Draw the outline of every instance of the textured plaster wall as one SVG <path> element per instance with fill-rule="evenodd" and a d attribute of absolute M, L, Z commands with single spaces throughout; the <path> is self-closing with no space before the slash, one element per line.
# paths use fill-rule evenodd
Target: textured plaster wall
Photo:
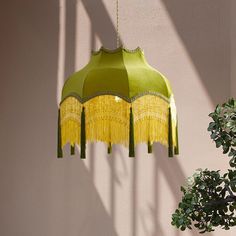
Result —
<path fill-rule="evenodd" d="M 12 0 L 1 3 L 0 14 L 1 18 L 0 25 L 1 32 L 0 53 L 1 72 L 0 103 L 1 110 L 0 119 L 0 145 L 1 149 L 0 164 L 0 236 L 167 236 L 188 236 L 199 235 L 195 232 L 179 232 L 170 225 L 171 215 L 181 197 L 179 187 L 198 167 L 227 170 L 227 158 L 222 158 L 220 150 L 216 150 L 207 133 L 208 115 L 217 103 L 223 102 L 231 95 L 235 94 L 235 21 L 235 13 L 236 7 L 234 1 L 224 0 L 120 0 L 120 28 L 122 40 L 127 48 L 133 49 L 138 46 L 142 47 L 150 64 L 157 68 L 168 77 L 174 90 L 179 114 L 180 132 L 180 148 L 181 154 L 178 158 L 168 159 L 166 149 L 155 144 L 153 155 L 146 155 L 146 146 L 142 145 L 137 147 L 135 159 L 127 158 L 128 151 L 116 145 L 111 156 L 106 155 L 106 147 L 102 144 L 89 144 L 86 161 L 75 157 L 69 158 L 68 151 L 64 159 L 56 160 L 57 105 L 62 84 L 67 76 L 87 63 L 92 49 L 97 49 L 102 45 L 109 48 L 115 48 L 115 2 L 110 0 L 40 0 Z M 235 235 L 236 230 L 228 231 L 217 230 L 210 236 Z"/>

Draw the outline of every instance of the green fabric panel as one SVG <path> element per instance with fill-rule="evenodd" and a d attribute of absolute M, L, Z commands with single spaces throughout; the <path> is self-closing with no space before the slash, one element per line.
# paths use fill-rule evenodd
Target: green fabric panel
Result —
<path fill-rule="evenodd" d="M 168 98 L 169 98 L 169 95 L 167 87 L 165 80 L 161 74 L 156 70 L 149 65 L 146 60 L 142 51 L 138 51 L 135 53 L 130 53 L 124 52 L 124 60 L 128 75 L 129 87 L 129 97 L 131 98 L 143 93 L 148 92 L 156 92 L 161 94 Z"/>
<path fill-rule="evenodd" d="M 92 55 L 92 58 L 100 57 L 93 66 L 94 67 L 90 70 L 84 83 L 83 92 L 83 97 L 88 97 L 101 93 L 109 91 L 115 94 L 119 94 L 122 96 L 127 97 L 129 96 L 128 83 L 128 78 L 123 59 L 123 50 L 119 50 L 115 53 L 109 53 L 102 50 L 100 54 Z"/>
<path fill-rule="evenodd" d="M 88 66 L 77 72 L 68 78 L 65 83 L 62 92 L 62 101 L 66 97 L 71 94 L 76 94 L 80 97 L 82 98 L 83 96 L 83 87 L 84 81 L 87 75 L 88 71 Z"/>
<path fill-rule="evenodd" d="M 81 115 L 81 142 L 80 140 L 81 144 L 80 155 L 81 159 L 85 159 L 86 157 L 86 129 L 85 124 L 86 126 L 85 119 L 85 108 L 83 107 Z"/>
<path fill-rule="evenodd" d="M 63 153 L 61 145 L 61 132 L 60 117 L 60 109 L 58 109 L 58 131 L 57 138 L 58 136 L 57 145 L 57 156 L 58 158 L 62 158 L 63 157 Z"/>
<path fill-rule="evenodd" d="M 114 52 L 101 50 L 97 53 L 92 55 L 89 63 L 81 70 L 69 77 L 63 88 L 62 99 L 72 94 L 75 94 L 84 99 L 92 97 L 101 94 L 111 93 L 129 99 L 144 93 L 151 92 L 158 93 L 169 99 L 172 92 L 168 82 L 164 76 L 148 64 L 144 56 L 143 52 L 139 49 L 133 52 L 129 52 L 121 48 Z"/>
<path fill-rule="evenodd" d="M 106 92 L 111 92 L 114 94 L 120 95 L 120 96 L 129 98 L 128 79 L 127 74 L 125 69 L 119 68 L 96 68 L 89 72 L 89 73 L 84 83 L 83 99 L 84 97 L 89 97 L 98 94 Z"/>
<path fill-rule="evenodd" d="M 130 120 L 129 135 L 129 157 L 135 157 L 135 151 L 134 136 L 134 124 L 132 108 L 130 108 Z"/>

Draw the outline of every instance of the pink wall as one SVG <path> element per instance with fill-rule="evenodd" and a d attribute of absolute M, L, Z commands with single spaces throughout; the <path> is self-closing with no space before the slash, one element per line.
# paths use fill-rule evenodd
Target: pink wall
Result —
<path fill-rule="evenodd" d="M 54 0 L 42 1 L 25 0 L 17 1 L 12 0 L 3 2 L 0 11 L 1 20 L 0 24 L 1 34 L 0 53 L 1 71 L 0 104 L 1 110 L 0 123 L 1 127 L 0 138 L 1 144 L 0 167 L 0 235 L 5 236 L 126 236 L 188 236 L 199 235 L 195 232 L 179 232 L 170 225 L 171 215 L 181 197 L 179 187 L 194 170 L 200 167 L 214 169 L 227 169 L 228 159 L 222 157 L 220 150 L 216 150 L 206 130 L 209 120 L 208 115 L 217 103 L 223 102 L 234 93 L 234 56 L 232 52 L 234 31 L 230 29 L 234 21 L 230 22 L 230 1 L 214 0 L 128 0 L 120 0 L 120 26 L 121 36 L 125 46 L 131 49 L 141 45 L 149 62 L 168 77 L 175 93 L 180 121 L 180 147 L 181 154 L 178 158 L 168 159 L 166 150 L 159 145 L 154 145 L 154 153 L 150 157 L 146 153 L 146 147 L 141 145 L 137 149 L 137 158 L 131 159 L 127 157 L 128 153 L 124 148 L 115 147 L 111 158 L 106 153 L 106 147 L 102 144 L 89 145 L 87 159 L 83 161 L 76 157 L 70 158 L 67 154 L 64 159 L 56 160 L 56 132 L 58 93 L 65 77 L 85 64 L 89 58 L 90 50 L 99 48 L 102 44 L 109 48 L 115 48 L 115 1 L 103 0 Z M 216 230 L 211 236 L 234 235 L 236 231 Z"/>

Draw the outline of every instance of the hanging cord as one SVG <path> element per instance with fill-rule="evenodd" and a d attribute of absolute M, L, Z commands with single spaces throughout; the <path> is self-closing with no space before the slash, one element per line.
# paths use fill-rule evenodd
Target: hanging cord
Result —
<path fill-rule="evenodd" d="M 120 46 L 120 42 L 119 27 L 119 0 L 116 0 L 116 30 L 117 36 L 116 34 L 117 39 L 116 37 L 117 41 L 117 48 L 121 47 Z"/>

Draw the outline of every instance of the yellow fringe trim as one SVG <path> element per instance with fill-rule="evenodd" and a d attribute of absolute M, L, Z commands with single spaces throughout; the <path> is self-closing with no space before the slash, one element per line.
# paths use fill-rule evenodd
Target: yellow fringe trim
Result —
<path fill-rule="evenodd" d="M 61 130 L 62 144 L 62 148 L 68 142 L 72 145 L 81 143 L 80 142 L 80 129 L 81 117 L 82 105 L 76 98 L 72 97 L 68 97 L 61 105 L 60 107 L 61 123 Z"/>
<path fill-rule="evenodd" d="M 122 144 L 128 147 L 129 133 L 129 112 L 130 104 L 123 100 L 117 97 L 110 95 L 99 96 L 94 98 L 90 100 L 85 103 L 86 125 L 86 139 L 90 141 L 100 141 L 113 144 L 113 143 Z"/>
<path fill-rule="evenodd" d="M 134 116 L 134 130 L 135 144 L 140 143 L 147 143 L 149 140 L 151 143 L 155 142 L 159 142 L 164 145 L 168 145 L 168 110 L 169 104 L 161 98 L 157 96 L 151 95 L 147 95 L 142 97 L 141 97 L 136 100 L 132 103 L 133 112 Z"/>
<path fill-rule="evenodd" d="M 129 145 L 129 121 L 130 105 L 132 107 L 134 118 L 134 134 L 135 144 L 151 142 L 159 142 L 166 146 L 168 145 L 168 109 L 170 105 L 168 102 L 157 96 L 151 95 L 146 95 L 137 99 L 131 104 L 118 97 L 110 95 L 104 95 L 93 98 L 82 105 L 75 97 L 69 97 L 64 100 L 60 107 L 61 115 L 61 124 L 62 146 L 69 142 L 73 145 L 74 143 L 80 144 L 80 127 L 82 106 L 85 106 L 86 136 L 86 141 L 100 141 L 113 144 L 121 144 L 127 146 Z M 174 123 L 173 121 L 173 132 L 176 125 L 176 118 Z M 176 143 L 176 137 L 174 131 L 174 146 Z"/>

